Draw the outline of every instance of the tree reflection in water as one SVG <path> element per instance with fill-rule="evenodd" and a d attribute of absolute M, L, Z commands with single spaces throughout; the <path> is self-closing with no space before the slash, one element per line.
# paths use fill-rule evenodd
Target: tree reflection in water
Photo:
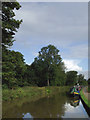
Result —
<path fill-rule="evenodd" d="M 84 118 L 87 118 L 87 113 L 86 113 L 80 100 L 76 98 L 72 98 L 65 96 L 67 95 L 63 93 L 65 92 L 60 92 L 60 93 L 42 98 L 35 101 L 31 101 L 31 102 L 29 101 L 30 99 L 27 100 L 21 104 L 18 104 L 18 102 L 19 101 L 10 103 L 6 102 L 7 103 L 3 105 L 3 118 L 21 118 L 25 120 L 27 119 L 25 118 L 30 118 L 27 120 L 34 120 L 36 118 L 67 118 L 71 117 L 72 118 L 78 116 L 76 117 L 81 117 L 81 119 L 83 115 Z M 33 119 L 29 119 L 31 118 Z"/>

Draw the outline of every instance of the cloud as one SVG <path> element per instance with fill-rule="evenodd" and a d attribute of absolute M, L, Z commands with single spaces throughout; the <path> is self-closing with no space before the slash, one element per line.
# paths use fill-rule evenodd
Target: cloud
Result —
<path fill-rule="evenodd" d="M 39 53 L 34 52 L 32 53 L 36 58 L 39 54 Z"/>
<path fill-rule="evenodd" d="M 88 116 L 86 112 L 82 106 L 81 100 L 79 103 L 79 106 L 73 107 L 75 106 L 69 105 L 71 104 L 66 102 L 64 105 L 65 109 L 65 111 L 64 116 L 61 117 L 66 118 L 88 118 Z M 82 108 L 83 108 L 83 109 L 82 110 Z"/>
<path fill-rule="evenodd" d="M 11 49 L 18 50 L 24 54 L 26 62 L 30 64 L 33 60 L 35 56 L 36 57 L 39 50 L 43 47 L 48 45 L 49 44 L 55 45 L 60 51 L 60 55 L 66 60 L 72 60 L 70 61 L 65 61 L 68 66 L 68 69 L 81 70 L 82 70 L 82 67 L 79 66 L 79 62 L 78 62 L 73 59 L 80 59 L 81 62 L 83 59 L 88 57 L 87 53 L 88 53 L 88 28 L 88 3 L 63 3 L 58 3 L 54 2 L 50 3 L 46 2 L 45 3 L 41 2 L 40 3 L 28 2 L 24 2 L 26 3 L 21 2 L 20 5 L 21 3 L 22 8 L 16 12 L 15 10 L 16 15 L 15 19 L 23 19 L 23 22 L 20 27 L 15 37 L 16 41 Z"/>
<path fill-rule="evenodd" d="M 72 71 L 73 70 L 78 71 L 82 71 L 82 67 L 81 67 L 77 64 L 79 64 L 79 61 L 77 60 L 70 60 L 66 59 L 68 60 L 64 59 L 63 61 L 67 69 L 67 71 Z"/>
<path fill-rule="evenodd" d="M 75 44 L 71 46 L 67 47 L 65 52 L 61 52 L 61 53 L 65 59 L 67 58 L 68 59 L 72 59 L 70 58 L 75 59 L 80 59 L 87 58 L 88 60 L 88 40 L 87 42 L 82 44 L 82 43 L 75 45 Z M 67 52 L 68 50 L 68 54 Z"/>
<path fill-rule="evenodd" d="M 85 79 L 87 79 L 88 81 L 88 79 L 90 76 L 89 77 L 89 72 L 87 71 L 80 71 L 77 73 L 82 74 L 83 74 Z"/>
<path fill-rule="evenodd" d="M 88 12 L 87 3 L 77 3 L 79 4 L 73 3 L 41 3 L 43 4 L 37 3 L 21 3 L 22 7 L 21 10 L 16 12 L 16 18 L 23 19 L 23 22 L 19 31 L 17 35 L 19 38 L 19 36 L 23 36 L 26 38 L 24 42 L 30 42 L 35 43 L 34 41 L 30 41 L 32 37 L 36 42 L 37 44 L 41 44 L 43 40 L 46 44 L 49 40 L 49 42 L 54 42 L 58 45 L 60 46 L 67 47 L 68 45 L 77 41 L 77 42 L 82 41 L 82 42 L 86 40 L 84 39 L 89 39 L 87 38 L 88 34 Z M 27 39 L 27 36 L 31 36 L 29 37 Z"/>

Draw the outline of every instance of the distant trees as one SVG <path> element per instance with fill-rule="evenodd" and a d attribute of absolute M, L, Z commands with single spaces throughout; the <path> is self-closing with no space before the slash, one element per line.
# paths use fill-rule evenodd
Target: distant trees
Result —
<path fill-rule="evenodd" d="M 75 71 L 68 71 L 66 74 L 66 85 L 74 85 L 77 81 L 77 73 L 79 72 Z"/>
<path fill-rule="evenodd" d="M 67 72 L 66 73 L 66 85 L 74 85 L 78 83 L 81 85 L 87 85 L 87 80 L 85 79 L 83 74 L 76 75 L 79 73 L 76 71 L 69 71 Z"/>
<path fill-rule="evenodd" d="M 78 83 L 81 85 L 87 85 L 87 82 L 85 78 L 84 79 L 84 75 L 80 74 L 78 76 Z"/>
<path fill-rule="evenodd" d="M 2 75 L 3 81 L 2 83 L 4 87 L 7 86 L 8 88 L 12 88 L 18 86 L 22 87 L 25 86 L 56 86 L 71 85 L 75 85 L 78 81 L 80 85 L 86 85 L 87 81 L 85 80 L 83 74 L 77 75 L 77 71 L 69 71 L 65 73 L 65 67 L 63 61 L 62 63 L 62 58 L 57 54 L 59 53 L 54 51 L 58 51 L 57 48 L 51 45 L 48 45 L 48 46 L 44 48 L 47 48 L 46 51 L 48 50 L 48 51 L 45 55 L 45 51 L 43 52 L 40 51 L 38 56 L 35 58 L 34 62 L 30 65 L 25 64 L 23 57 L 23 55 L 19 52 L 12 51 L 5 49 L 3 50 L 5 50 L 3 55 L 3 68 L 2 66 L 3 73 Z M 51 49 L 54 48 L 54 50 Z M 44 52 L 44 56 L 43 54 Z"/>
<path fill-rule="evenodd" d="M 84 79 L 84 75 L 80 74 L 78 76 L 78 83 L 81 85 Z"/>
<path fill-rule="evenodd" d="M 7 86 L 8 88 L 12 88 L 18 86 L 22 87 L 25 86 L 53 86 L 74 85 L 75 85 L 78 81 L 80 85 L 87 85 L 87 81 L 85 80 L 83 75 L 81 74 L 77 75 L 78 72 L 76 71 L 69 71 L 65 73 L 65 67 L 63 61 L 62 63 L 62 59 L 58 53 L 59 52 L 54 52 L 58 49 L 57 48 L 51 45 L 49 45 L 46 47 L 48 51 L 45 55 L 45 51 L 43 52 L 40 51 L 38 56 L 35 58 L 34 62 L 30 65 L 25 64 L 23 57 L 23 55 L 19 52 L 12 51 L 5 49 L 4 50 L 6 51 L 2 51 L 5 53 L 3 55 L 2 53 L 3 59 L 3 64 L 2 62 L 3 68 L 2 66 L 3 75 L 2 73 L 3 82 L 3 86 Z M 54 50 L 51 49 L 54 48 Z M 44 56 L 43 54 L 44 52 Z"/>

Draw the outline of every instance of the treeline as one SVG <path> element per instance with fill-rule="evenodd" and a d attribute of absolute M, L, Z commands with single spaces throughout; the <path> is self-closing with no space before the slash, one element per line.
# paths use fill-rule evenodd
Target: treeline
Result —
<path fill-rule="evenodd" d="M 21 5 L 17 2 L 3 2 L 2 5 L 2 45 L 2 80 L 3 88 L 10 88 L 10 89 L 15 87 L 32 86 L 58 86 L 69 85 L 73 85 L 78 82 L 81 84 L 86 85 L 87 83 L 87 82 L 82 74 L 78 75 L 77 76 L 78 72 L 76 71 L 70 71 L 65 73 L 65 69 L 66 69 L 61 57 L 58 53 L 59 53 L 59 51 L 56 47 L 52 45 L 48 45 L 48 46 L 42 48 L 40 52 L 39 50 L 39 55 L 35 58 L 33 63 L 31 65 L 27 65 L 24 61 L 23 55 L 19 52 L 17 52 L 9 50 L 9 47 L 13 45 L 15 32 L 17 32 L 17 29 L 19 29 L 20 25 L 22 22 L 22 20 L 17 20 L 13 17 L 15 16 L 14 9 L 20 9 Z"/>
<path fill-rule="evenodd" d="M 15 87 L 32 86 L 60 86 L 71 85 L 75 85 L 77 82 L 81 84 L 82 85 L 87 85 L 87 81 L 85 80 L 83 75 L 82 74 L 78 75 L 77 76 L 78 72 L 76 71 L 69 71 L 65 73 L 65 66 L 61 59 L 60 55 L 58 55 L 59 50 L 57 48 L 52 45 L 48 45 L 47 47 L 43 47 L 39 53 L 38 57 L 35 58 L 33 63 L 31 65 L 27 65 L 24 61 L 23 56 L 20 52 L 11 51 L 6 49 L 5 52 L 3 49 L 3 57 L 2 72 L 3 70 L 2 77 L 3 81 L 2 82 L 4 88 L 10 88 L 10 89 Z"/>

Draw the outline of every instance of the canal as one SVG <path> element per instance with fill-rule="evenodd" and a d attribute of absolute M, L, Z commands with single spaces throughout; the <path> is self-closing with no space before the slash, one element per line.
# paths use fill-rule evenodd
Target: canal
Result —
<path fill-rule="evenodd" d="M 10 102 L 3 102 L 3 108 L 2 112 L 3 114 L 3 118 L 23 118 L 21 119 L 25 120 L 25 118 L 32 118 L 32 120 L 35 118 L 89 118 L 89 117 L 83 106 L 81 101 L 78 97 L 72 98 L 66 95 L 66 93 L 60 92 L 61 93 L 57 93 L 53 95 L 47 95 L 47 96 L 34 101 L 30 101 L 28 97 L 25 102 L 25 99 L 23 103 L 21 102 L 23 101 L 22 99 L 20 103 L 20 100 Z"/>

